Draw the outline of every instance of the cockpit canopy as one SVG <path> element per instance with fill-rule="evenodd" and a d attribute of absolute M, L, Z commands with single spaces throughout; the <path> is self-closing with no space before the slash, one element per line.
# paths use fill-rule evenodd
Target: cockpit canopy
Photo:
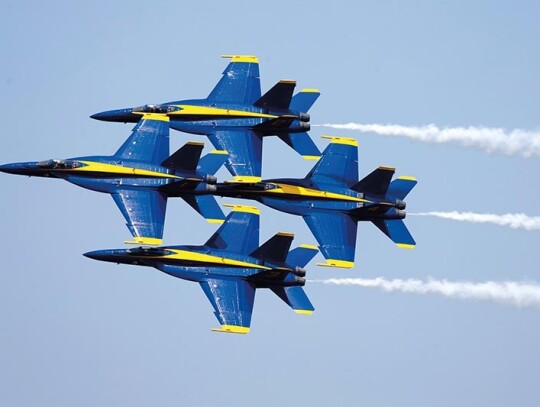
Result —
<path fill-rule="evenodd" d="M 70 160 L 51 159 L 49 160 L 41 161 L 37 163 L 37 166 L 43 169 L 70 169 L 79 168 L 85 165 L 81 162 Z"/>
<path fill-rule="evenodd" d="M 137 107 L 133 109 L 133 112 L 146 113 L 151 113 L 164 114 L 180 110 L 180 108 L 176 106 L 168 105 L 157 105 L 150 104 L 138 107 Z"/>
<path fill-rule="evenodd" d="M 130 254 L 140 256 L 164 256 L 172 254 L 175 254 L 172 251 L 160 248 L 146 247 L 139 247 L 137 248 L 129 249 L 126 251 Z"/>

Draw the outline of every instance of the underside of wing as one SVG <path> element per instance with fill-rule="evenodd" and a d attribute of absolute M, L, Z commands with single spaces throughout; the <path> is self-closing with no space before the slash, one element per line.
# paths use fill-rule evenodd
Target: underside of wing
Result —
<path fill-rule="evenodd" d="M 248 130 L 225 130 L 223 131 L 218 131 L 208 136 L 213 145 L 218 149 L 227 151 L 228 157 L 226 164 L 227 168 L 234 177 L 235 181 L 242 182 L 258 182 L 261 180 L 262 160 L 262 134 Z"/>
<path fill-rule="evenodd" d="M 317 163 L 306 177 L 316 184 L 332 184 L 338 186 L 347 188 L 358 182 L 358 145 L 356 140 L 349 138 L 323 136 L 331 139 L 331 143 L 326 147 Z"/>
<path fill-rule="evenodd" d="M 115 154 L 118 159 L 127 160 L 135 160 L 158 164 L 165 160 L 169 155 L 169 125 L 168 118 L 156 115 L 143 117 L 133 129 L 131 134 L 128 138 Z"/>
<path fill-rule="evenodd" d="M 167 201 L 167 197 L 159 191 L 143 191 L 126 189 L 116 191 L 112 196 L 127 222 L 127 226 L 135 239 L 125 243 L 146 244 L 161 244 L 162 240 Z"/>
<path fill-rule="evenodd" d="M 251 105 L 261 97 L 261 93 L 259 71 L 258 58 L 251 56 L 229 55 L 224 55 L 225 58 L 231 58 L 231 61 L 224 71 L 223 76 L 207 98 L 209 102 L 223 103 L 246 104 Z"/>
<path fill-rule="evenodd" d="M 215 315 L 222 327 L 214 330 L 220 332 L 244 334 L 249 333 L 255 295 L 255 287 L 247 281 L 240 279 L 208 279 L 199 283 L 213 307 Z"/>
<path fill-rule="evenodd" d="M 226 205 L 232 207 L 232 211 L 227 217 L 224 222 L 220 227 L 210 238 L 205 245 L 211 248 L 219 250 L 225 250 L 230 252 L 248 255 L 254 251 L 259 245 L 259 230 L 260 220 L 259 218 L 260 212 L 257 207 L 237 205 L 230 205 Z"/>
<path fill-rule="evenodd" d="M 312 214 L 303 217 L 319 244 L 320 250 L 328 263 L 318 265 L 347 268 L 352 268 L 354 264 L 355 251 L 357 231 L 357 222 L 348 215 L 340 212 L 332 213 L 315 212 Z"/>

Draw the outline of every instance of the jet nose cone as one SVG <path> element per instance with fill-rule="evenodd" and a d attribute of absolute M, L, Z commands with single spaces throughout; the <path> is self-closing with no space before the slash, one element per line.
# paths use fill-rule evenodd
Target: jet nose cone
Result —
<path fill-rule="evenodd" d="M 5 165 L 0 165 L 0 172 L 11 173 L 12 173 L 12 164 L 3 164 Z"/>
<path fill-rule="evenodd" d="M 96 251 L 92 251 L 84 253 L 83 255 L 91 259 L 98 260 L 106 260 L 107 255 L 106 254 L 107 251 L 103 250 L 98 250 Z"/>
<path fill-rule="evenodd" d="M 97 113 L 90 116 L 90 118 L 103 121 L 116 122 L 137 122 L 141 116 L 134 115 L 132 112 L 133 108 L 125 108 L 127 109 L 122 109 L 106 111 Z"/>
<path fill-rule="evenodd" d="M 29 174 L 31 169 L 30 163 L 12 163 L 10 164 L 0 165 L 0 171 L 5 173 L 22 175 Z"/>
<path fill-rule="evenodd" d="M 121 257 L 122 259 L 123 250 L 96 250 L 98 251 L 93 251 L 82 254 L 86 257 L 96 260 L 114 262 L 118 262 Z"/>

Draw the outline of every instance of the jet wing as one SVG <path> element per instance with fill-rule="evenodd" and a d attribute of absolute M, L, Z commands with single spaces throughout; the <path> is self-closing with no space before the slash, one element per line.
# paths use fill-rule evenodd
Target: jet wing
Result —
<path fill-rule="evenodd" d="M 161 244 L 162 240 L 167 201 L 167 197 L 159 191 L 143 191 L 127 189 L 120 189 L 111 195 L 122 213 L 127 222 L 127 226 L 135 239 L 125 243 L 148 244 Z"/>
<path fill-rule="evenodd" d="M 357 222 L 348 215 L 340 212 L 332 213 L 314 212 L 313 214 L 304 216 L 304 220 L 319 243 L 320 250 L 328 263 L 317 265 L 347 268 L 352 268 L 354 264 L 355 251 L 357 231 Z"/>
<path fill-rule="evenodd" d="M 212 331 L 243 334 L 245 334 L 249 332 L 252 313 L 255 295 L 255 287 L 247 281 L 240 279 L 218 279 L 214 278 L 199 282 L 202 288 L 214 308 L 214 313 L 222 327 Z"/>
<path fill-rule="evenodd" d="M 207 135 L 216 149 L 222 150 L 226 150 L 228 154 L 228 158 L 225 164 L 227 168 L 234 177 L 234 180 L 240 182 L 260 182 L 261 178 L 262 162 L 262 135 L 256 132 L 248 130 L 221 130 Z"/>
<path fill-rule="evenodd" d="M 223 76 L 207 98 L 209 102 L 240 104 L 251 105 L 261 97 L 261 93 L 259 71 L 258 58 L 253 56 L 227 55 L 223 55 L 224 58 L 231 58 L 231 61 L 223 73 Z"/>
<path fill-rule="evenodd" d="M 331 142 L 323 152 L 320 158 L 313 168 L 306 177 L 310 179 L 316 184 L 324 183 L 338 186 L 348 188 L 358 182 L 358 144 L 355 139 L 329 136 L 323 136 L 323 138 L 330 138 Z"/>
<path fill-rule="evenodd" d="M 259 245 L 260 212 L 257 207 L 239 205 L 225 204 L 224 206 L 232 207 L 232 210 L 218 230 L 213 234 L 205 244 L 209 248 L 247 255 L 256 250 Z"/>
<path fill-rule="evenodd" d="M 116 158 L 124 160 L 136 160 L 159 164 L 169 157 L 169 118 L 156 115 L 145 115 L 137 124 L 133 129 L 131 134 L 115 154 Z"/>

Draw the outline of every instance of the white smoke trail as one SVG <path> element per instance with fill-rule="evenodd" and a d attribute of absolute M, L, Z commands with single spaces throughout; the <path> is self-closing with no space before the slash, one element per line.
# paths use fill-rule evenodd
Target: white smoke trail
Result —
<path fill-rule="evenodd" d="M 450 298 L 469 300 L 477 300 L 492 301 L 518 307 L 540 307 L 540 284 L 533 282 L 529 283 L 510 281 L 498 282 L 490 281 L 478 283 L 464 281 L 458 282 L 430 279 L 426 281 L 415 279 L 397 279 L 389 280 L 380 277 L 372 279 L 352 278 L 335 278 L 323 280 L 309 280 L 313 282 L 336 285 L 355 286 L 370 288 L 378 288 L 386 292 L 399 292 L 415 294 L 438 294 Z"/>
<path fill-rule="evenodd" d="M 508 131 L 501 128 L 477 127 L 473 126 L 467 127 L 456 127 L 440 128 L 433 124 L 421 126 L 407 126 L 392 124 L 371 124 L 347 123 L 345 124 L 323 124 L 315 126 L 347 130 L 354 130 L 386 136 L 398 136 L 428 143 L 444 143 L 455 142 L 465 147 L 477 148 L 489 153 L 498 152 L 509 155 L 520 154 L 525 157 L 540 156 L 540 131 L 531 131 L 520 129 L 515 129 Z"/>
<path fill-rule="evenodd" d="M 424 216 L 430 216 L 459 221 L 478 223 L 490 223 L 502 226 L 506 226 L 515 229 L 523 229 L 529 231 L 540 230 L 540 216 L 532 217 L 522 213 L 497 215 L 488 213 L 484 214 L 469 212 L 461 212 L 453 211 L 449 212 L 431 211 L 433 212 L 414 213 L 410 213 L 407 215 Z"/>

